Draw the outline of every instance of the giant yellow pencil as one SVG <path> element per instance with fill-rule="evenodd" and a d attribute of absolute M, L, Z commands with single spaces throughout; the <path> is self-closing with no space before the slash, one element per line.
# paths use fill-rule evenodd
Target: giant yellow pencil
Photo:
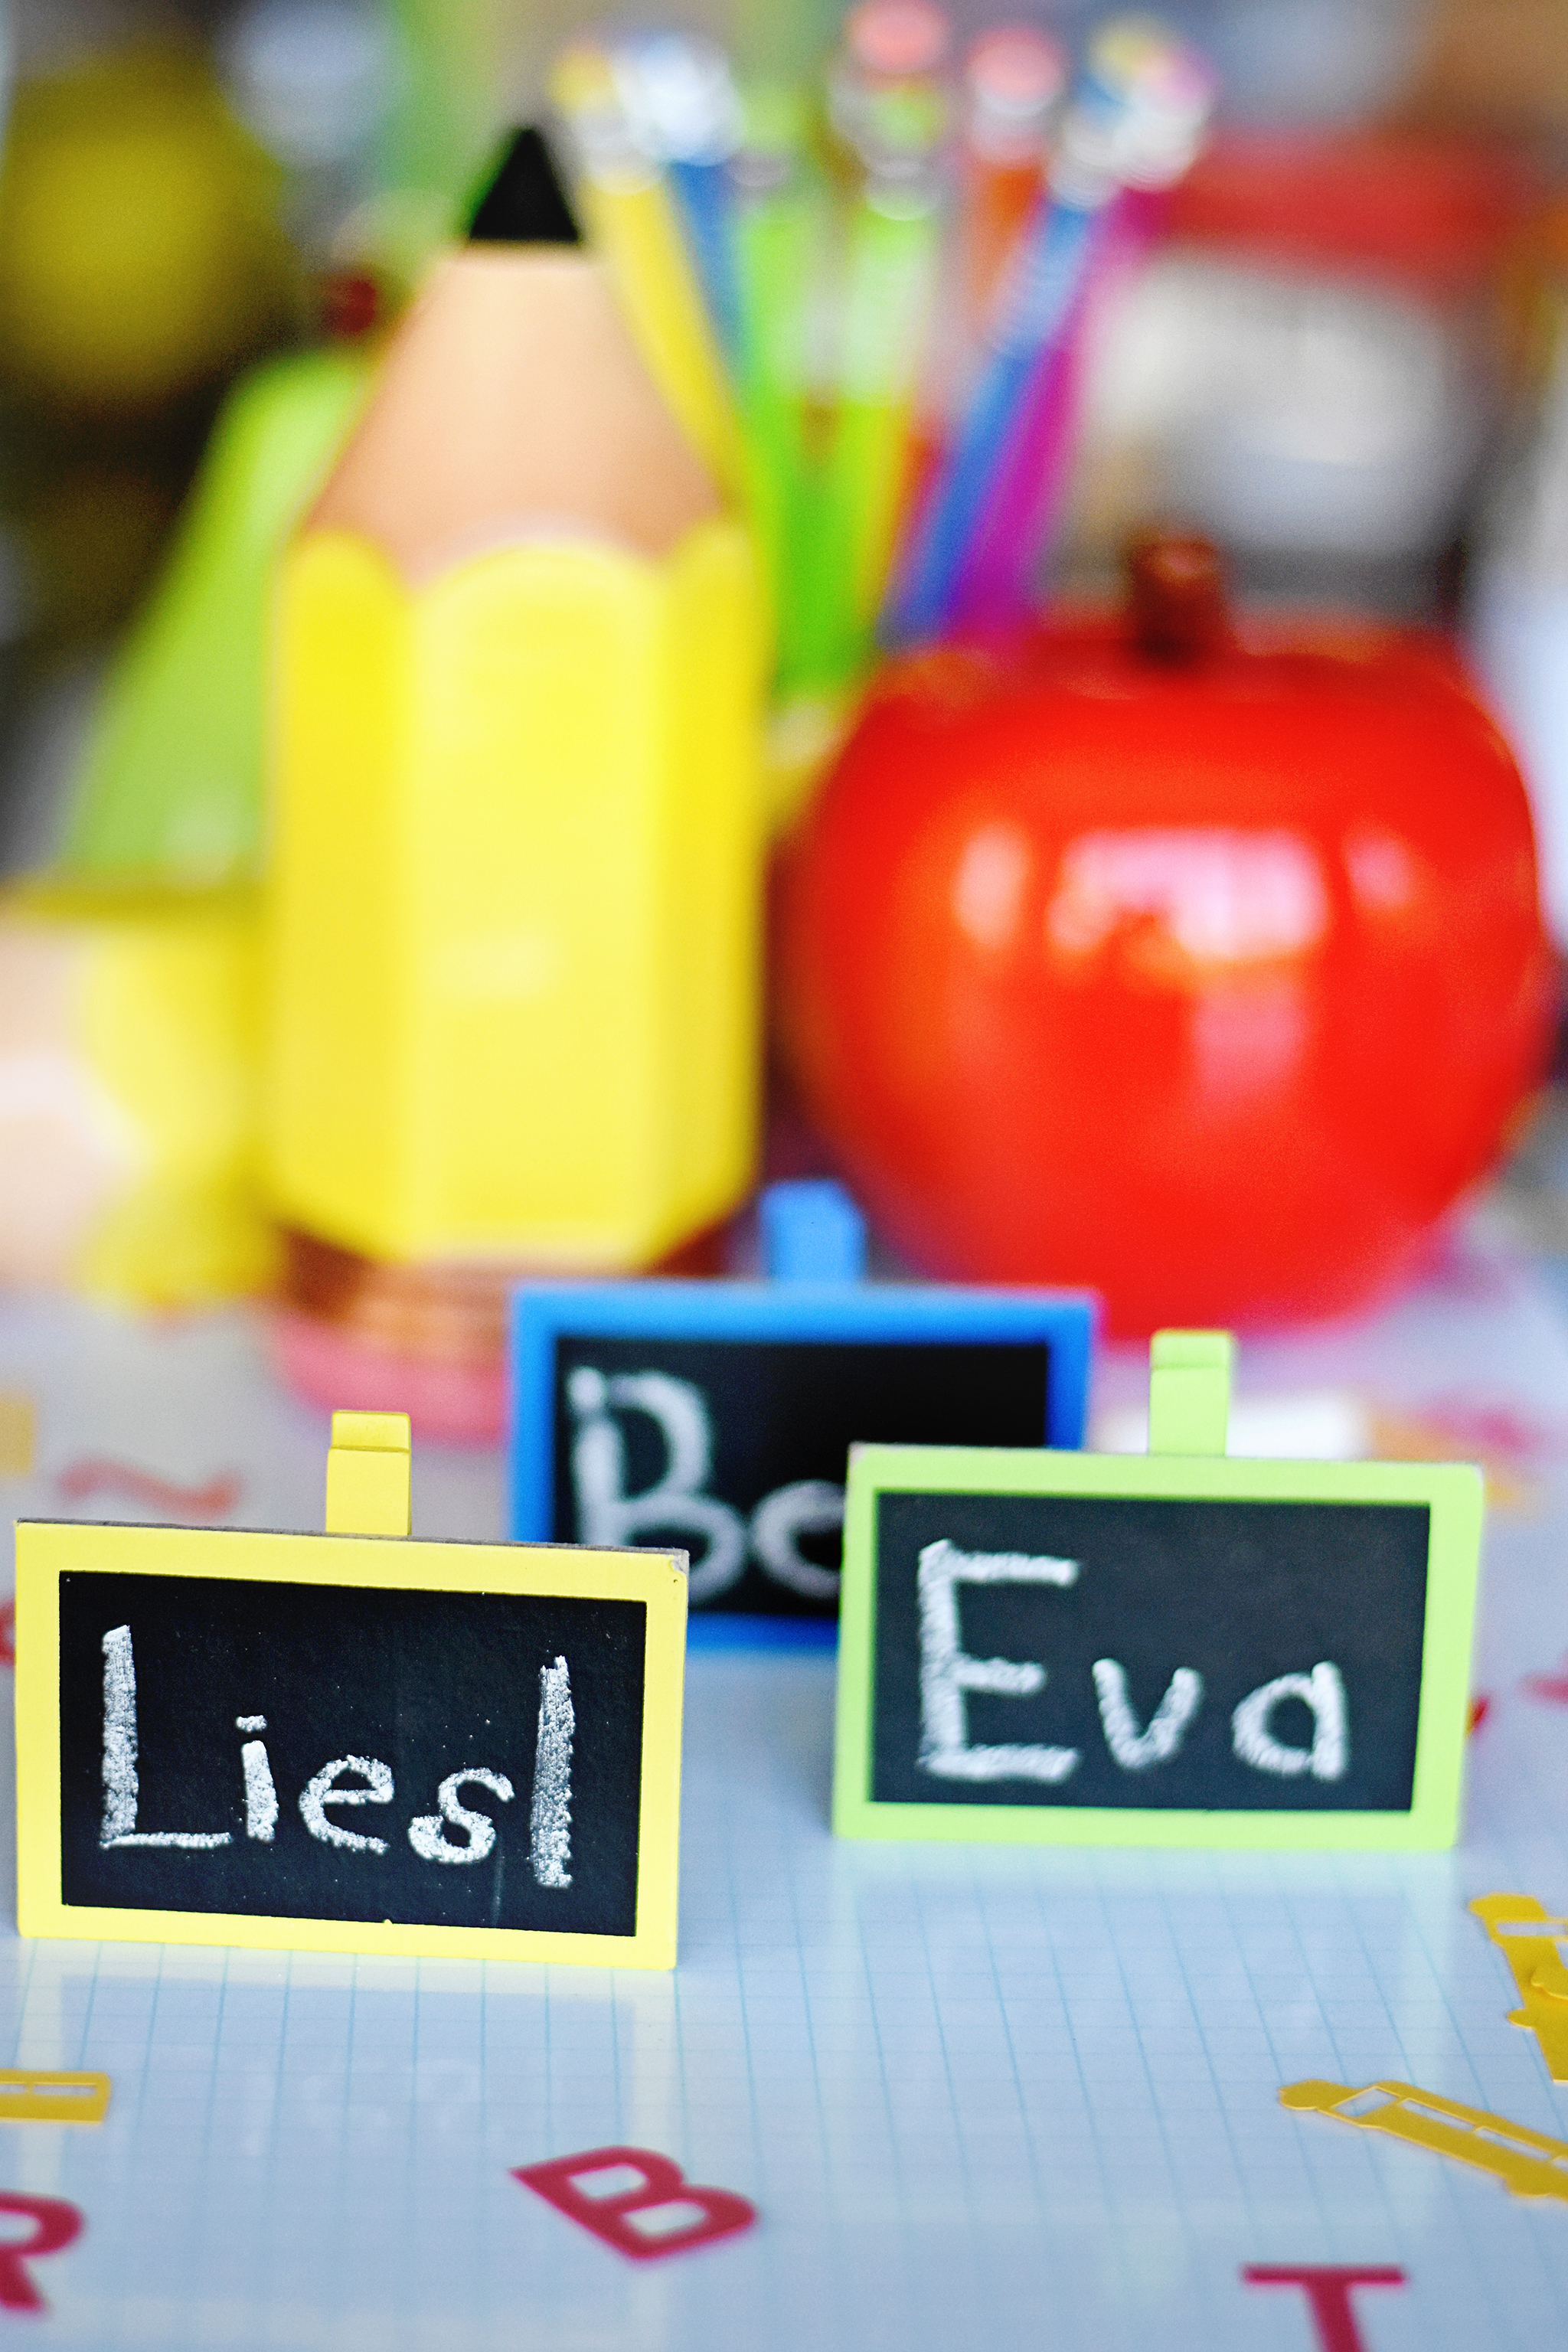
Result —
<path fill-rule="evenodd" d="M 537 134 L 522 134 L 477 218 L 472 242 L 445 257 L 393 343 L 377 392 L 283 568 L 270 901 L 269 1187 L 285 1224 L 382 1260 L 616 1269 L 647 1264 L 731 1209 L 749 1184 L 754 1151 L 759 989 L 761 644 L 751 546 L 637 358 L 601 262 L 581 250 Z"/>

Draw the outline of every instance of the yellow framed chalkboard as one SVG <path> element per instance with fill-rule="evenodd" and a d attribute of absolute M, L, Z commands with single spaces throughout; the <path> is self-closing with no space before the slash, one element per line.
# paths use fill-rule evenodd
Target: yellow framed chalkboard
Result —
<path fill-rule="evenodd" d="M 19 1927 L 30 1935 L 668 1968 L 675 1960 L 686 1580 L 679 1553 L 25 1521 L 17 1527 L 16 1694 Z"/>

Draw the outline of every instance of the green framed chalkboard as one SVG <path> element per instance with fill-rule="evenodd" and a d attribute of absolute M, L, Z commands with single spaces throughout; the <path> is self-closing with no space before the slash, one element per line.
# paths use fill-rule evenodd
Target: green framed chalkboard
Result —
<path fill-rule="evenodd" d="M 847 1489 L 836 1742 L 834 1829 L 845 1837 L 1271 1848 L 1444 1848 L 1458 1833 L 1482 1504 L 1481 1475 L 1470 1465 L 1261 1462 L 1182 1451 L 1126 1457 L 1033 1450 L 868 1445 L 853 1449 Z"/>

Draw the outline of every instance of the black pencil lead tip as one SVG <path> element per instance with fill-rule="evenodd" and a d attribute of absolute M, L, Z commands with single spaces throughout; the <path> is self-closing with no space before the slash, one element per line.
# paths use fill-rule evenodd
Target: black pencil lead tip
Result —
<path fill-rule="evenodd" d="M 468 242 L 567 246 L 580 245 L 581 234 L 570 206 L 548 144 L 539 128 L 530 125 L 516 131 L 473 214 L 468 229 Z"/>

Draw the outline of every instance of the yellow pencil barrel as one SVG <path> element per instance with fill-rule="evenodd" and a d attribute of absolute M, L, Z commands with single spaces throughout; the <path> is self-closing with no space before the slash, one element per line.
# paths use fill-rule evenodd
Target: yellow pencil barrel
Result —
<path fill-rule="evenodd" d="M 269 1134 L 272 1197 L 284 1219 L 357 1249 L 393 1259 L 509 1257 L 571 1268 L 646 1264 L 727 1212 L 746 1188 L 754 1152 L 759 972 L 760 805 L 755 742 L 760 664 L 750 550 L 737 524 L 702 522 L 661 562 L 603 545 L 532 542 L 479 555 L 413 587 L 373 545 L 342 532 L 308 533 L 287 559 L 282 591 L 280 749 L 273 851 Z"/>

